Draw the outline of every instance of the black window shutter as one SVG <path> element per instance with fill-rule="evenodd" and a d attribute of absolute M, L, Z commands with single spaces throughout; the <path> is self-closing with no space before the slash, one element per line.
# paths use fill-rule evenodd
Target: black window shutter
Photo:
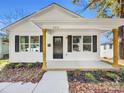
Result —
<path fill-rule="evenodd" d="M 17 34 L 15 37 L 15 52 L 19 52 L 19 36 Z"/>
<path fill-rule="evenodd" d="M 68 35 L 68 52 L 72 52 L 72 36 L 70 35 Z"/>
<path fill-rule="evenodd" d="M 43 36 L 40 36 L 40 52 L 44 51 L 43 50 Z"/>
<path fill-rule="evenodd" d="M 97 35 L 93 35 L 93 52 L 97 52 Z"/>

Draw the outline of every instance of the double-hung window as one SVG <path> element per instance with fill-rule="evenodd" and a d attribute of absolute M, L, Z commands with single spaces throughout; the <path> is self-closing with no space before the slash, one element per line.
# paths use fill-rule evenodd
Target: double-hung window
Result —
<path fill-rule="evenodd" d="M 43 48 L 42 50 L 42 44 L 43 46 L 42 41 L 43 41 L 42 36 L 22 36 L 16 35 L 15 38 L 15 52 L 42 52 Z"/>
<path fill-rule="evenodd" d="M 29 36 L 20 36 L 20 51 L 24 52 L 28 52 L 29 50 Z"/>
<path fill-rule="evenodd" d="M 40 50 L 40 41 L 39 43 L 40 39 L 39 41 L 39 36 L 31 36 L 30 39 L 30 51 L 33 52 L 39 52 Z"/>
<path fill-rule="evenodd" d="M 78 52 L 82 51 L 81 50 L 81 45 L 80 47 L 81 40 L 81 36 L 73 36 L 73 51 Z"/>
<path fill-rule="evenodd" d="M 92 44 L 92 40 L 91 42 L 92 38 L 91 36 L 83 36 L 83 51 L 93 51 L 91 50 Z"/>

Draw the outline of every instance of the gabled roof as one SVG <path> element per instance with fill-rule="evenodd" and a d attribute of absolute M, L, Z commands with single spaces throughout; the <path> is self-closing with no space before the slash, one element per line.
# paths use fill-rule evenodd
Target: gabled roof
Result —
<path fill-rule="evenodd" d="M 47 6 L 35 12 L 34 12 L 31 14 L 24 17 L 9 25 L 1 29 L 3 31 L 14 25 L 24 21 L 25 20 L 27 20 L 42 12 L 44 10 L 45 10 L 50 7 L 55 6 L 60 8 L 74 16 L 79 18 L 83 18 L 83 17 L 76 13 L 60 5 L 56 3 L 52 3 Z"/>

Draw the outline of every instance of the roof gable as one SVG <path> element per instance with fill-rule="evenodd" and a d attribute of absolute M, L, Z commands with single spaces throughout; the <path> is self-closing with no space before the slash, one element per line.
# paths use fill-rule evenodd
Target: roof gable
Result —
<path fill-rule="evenodd" d="M 60 20 L 65 19 L 63 20 L 69 19 L 67 20 L 71 19 L 80 18 L 83 18 L 78 15 L 72 12 L 71 12 L 68 10 L 56 4 L 52 4 L 52 5 L 46 8 L 41 11 L 38 11 L 40 12 L 36 14 L 33 18 L 33 19 L 40 20 Z"/>
<path fill-rule="evenodd" d="M 56 18 L 56 19 L 60 19 L 63 20 L 61 19 L 64 15 L 64 19 L 67 18 L 65 19 L 74 18 L 83 18 L 81 16 L 63 7 L 55 3 L 53 3 L 47 6 L 48 7 L 43 8 L 40 10 L 31 14 L 32 15 L 29 15 L 19 20 L 18 20 L 15 22 L 2 29 L 2 31 L 3 31 L 12 27 L 19 24 L 20 23 L 22 23 L 26 21 L 31 19 L 32 20 L 37 20 L 41 19 L 41 15 L 42 15 L 42 19 L 48 19 L 52 19 L 52 20 Z M 49 10 L 52 14 L 52 12 L 55 13 L 55 12 L 58 13 L 51 16 L 49 12 Z M 62 10 L 63 12 L 64 13 L 61 12 Z M 47 18 L 46 16 L 47 14 Z M 49 18 L 48 17 L 49 15 Z"/>

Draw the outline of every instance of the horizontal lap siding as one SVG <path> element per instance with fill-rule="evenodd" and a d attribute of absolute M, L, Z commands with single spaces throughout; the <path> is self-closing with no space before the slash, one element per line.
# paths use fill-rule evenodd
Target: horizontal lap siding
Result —
<path fill-rule="evenodd" d="M 63 36 L 63 57 L 64 59 L 62 60 L 89 60 L 89 56 L 90 56 L 90 60 L 99 60 L 99 53 L 100 55 L 99 49 L 100 51 L 99 47 L 100 43 L 99 41 L 100 39 L 98 35 L 100 34 L 99 31 L 90 31 L 86 30 L 88 31 L 82 30 L 55 30 L 51 32 L 48 31 L 47 34 L 47 45 L 46 43 L 47 49 L 46 47 L 47 55 L 47 60 L 53 60 L 53 36 Z M 22 52 L 17 52 L 16 54 L 15 49 L 15 39 L 14 41 L 15 35 L 26 36 L 25 35 L 33 36 L 31 35 L 36 36 L 34 35 L 38 36 L 42 35 L 41 30 L 35 26 L 30 23 L 26 24 L 23 25 L 25 26 L 21 26 L 17 28 L 17 27 L 11 31 L 9 35 L 10 41 L 10 59 L 9 57 L 10 62 L 41 62 L 42 60 L 42 52 L 26 52 L 28 53 Z M 96 53 L 68 53 L 67 50 L 68 49 L 67 46 L 67 36 L 70 35 L 82 35 L 80 36 L 87 35 L 96 35 L 98 36 L 97 41 L 98 39 L 97 45 L 98 43 L 98 48 Z M 33 26 L 30 26 L 31 25 Z M 49 45 L 51 46 L 48 46 Z"/>

